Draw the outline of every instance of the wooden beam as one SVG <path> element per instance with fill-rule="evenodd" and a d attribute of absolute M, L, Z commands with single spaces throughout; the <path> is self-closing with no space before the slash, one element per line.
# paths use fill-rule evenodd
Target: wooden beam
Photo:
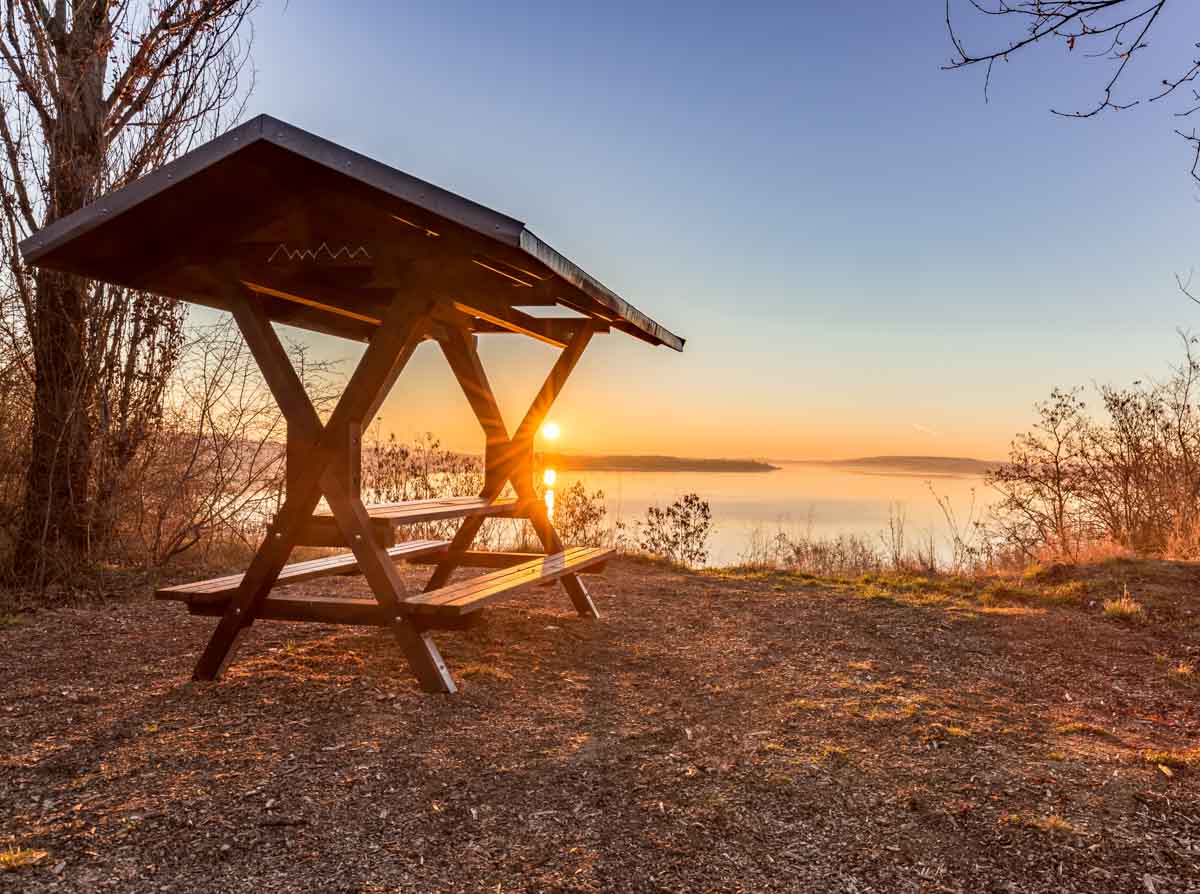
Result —
<path fill-rule="evenodd" d="M 317 309 L 340 316 L 377 326 L 382 322 L 380 318 L 322 302 L 269 286 L 249 281 L 241 280 L 242 284 L 254 292 L 270 296 Z"/>
<path fill-rule="evenodd" d="M 527 505 L 528 517 L 547 554 L 563 552 L 563 544 L 533 486 L 532 449 L 533 437 L 592 337 L 592 322 L 586 320 L 559 356 L 513 437 L 509 438 L 497 402 L 478 355 L 474 337 L 462 332 L 451 332 L 439 343 L 487 438 L 484 494 L 499 493 L 507 481 L 511 483 L 519 498 Z M 428 592 L 443 587 L 473 541 L 479 526 L 467 520 L 460 528 L 452 542 L 445 560 L 439 564 L 424 590 Z M 595 618 L 599 615 L 586 588 L 574 572 L 559 578 L 579 615 Z"/>
<path fill-rule="evenodd" d="M 348 546 L 334 518 L 330 517 L 315 516 L 302 526 L 297 535 L 297 545 L 317 547 L 343 547 Z M 386 519 L 371 519 L 369 527 L 372 540 L 385 548 L 396 544 L 395 528 L 392 523 Z"/>
<path fill-rule="evenodd" d="M 297 437 L 312 446 L 301 469 L 293 476 L 299 491 L 289 495 L 227 608 L 195 670 L 196 679 L 215 679 L 226 665 L 244 628 L 258 615 L 296 540 L 301 526 L 312 514 L 323 491 L 345 540 L 349 543 L 359 566 L 371 586 L 381 611 L 392 619 L 391 629 L 423 687 L 428 691 L 454 692 L 454 683 L 427 631 L 420 631 L 398 612 L 402 585 L 386 552 L 370 534 L 370 520 L 357 493 L 348 493 L 345 455 L 355 429 L 380 400 L 428 329 L 428 306 L 398 299 L 391 305 L 354 371 L 327 424 L 323 426 L 262 307 L 244 288 L 233 290 L 229 297 L 235 317 L 272 393 Z"/>
<path fill-rule="evenodd" d="M 548 335 L 542 327 L 538 326 L 536 319 L 512 310 L 502 310 L 498 308 L 491 311 L 457 301 L 451 306 L 463 313 L 484 320 L 509 331 L 527 336 L 559 348 L 565 347 L 564 343 Z"/>

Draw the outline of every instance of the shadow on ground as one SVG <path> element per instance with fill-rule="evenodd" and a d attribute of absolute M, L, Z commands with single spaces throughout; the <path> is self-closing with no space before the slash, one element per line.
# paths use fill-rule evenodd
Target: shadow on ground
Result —
<path fill-rule="evenodd" d="M 0 853 L 45 852 L 31 866 L 0 873 L 0 890 L 257 891 L 265 886 L 300 891 L 1200 891 L 1200 771 L 1190 757 L 1200 735 L 1197 688 L 1179 668 L 1197 656 L 1196 623 L 1127 625 L 1107 619 L 1095 606 L 936 598 L 917 587 L 837 585 L 783 575 L 693 574 L 646 562 L 619 561 L 593 587 L 603 620 L 580 621 L 559 590 L 534 588 L 490 610 L 484 625 L 438 636 L 443 654 L 463 686 L 458 697 L 424 696 L 414 685 L 393 643 L 383 633 L 311 625 L 255 624 L 224 682 L 191 684 L 187 674 L 213 623 L 146 600 L 108 609 L 43 612 L 0 628 Z M 1200 596 L 1180 592 L 1184 620 Z"/>

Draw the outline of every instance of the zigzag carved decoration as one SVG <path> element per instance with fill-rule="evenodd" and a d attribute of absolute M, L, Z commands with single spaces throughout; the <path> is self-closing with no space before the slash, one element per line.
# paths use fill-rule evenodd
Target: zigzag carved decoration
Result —
<path fill-rule="evenodd" d="M 363 258 L 370 260 L 371 256 L 365 247 L 361 245 L 352 249 L 346 245 L 340 246 L 336 251 L 330 248 L 327 242 L 323 242 L 316 248 L 292 249 L 285 243 L 280 243 L 267 259 L 267 263 L 272 263 L 281 255 L 288 261 L 310 261 L 314 262 L 320 259 L 326 259 L 330 261 L 336 261 L 340 259 L 353 260 Z"/>

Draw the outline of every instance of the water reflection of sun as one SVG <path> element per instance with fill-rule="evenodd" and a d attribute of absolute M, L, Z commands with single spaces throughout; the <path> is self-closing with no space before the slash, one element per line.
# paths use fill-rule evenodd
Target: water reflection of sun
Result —
<path fill-rule="evenodd" d="M 558 475 L 554 468 L 548 467 L 543 471 L 543 484 L 545 485 L 544 498 L 548 517 L 552 520 L 554 513 L 555 494 L 554 487 Z M 541 427 L 541 436 L 548 441 L 557 440 L 561 433 L 560 425 L 553 421 L 548 421 Z"/>
<path fill-rule="evenodd" d="M 553 520 L 555 491 L 554 488 L 557 478 L 556 468 L 548 467 L 543 471 L 543 484 L 545 485 L 544 498 L 548 516 Z"/>

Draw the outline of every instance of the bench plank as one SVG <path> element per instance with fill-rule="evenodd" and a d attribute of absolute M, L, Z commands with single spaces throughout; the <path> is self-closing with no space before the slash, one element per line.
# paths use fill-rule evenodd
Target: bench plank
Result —
<path fill-rule="evenodd" d="M 310 622 L 382 627 L 389 627 L 393 620 L 375 598 L 345 598 L 295 594 L 291 595 L 270 595 L 262 601 L 257 619 L 264 620 Z M 189 614 L 203 616 L 218 616 L 223 613 L 225 603 L 190 601 L 188 605 Z"/>
<path fill-rule="evenodd" d="M 401 609 L 416 614 L 435 614 L 455 616 L 478 610 L 485 604 L 521 586 L 556 580 L 568 574 L 579 573 L 584 569 L 607 562 L 616 551 L 610 548 L 573 547 L 562 552 L 545 556 L 520 564 L 490 572 L 428 592 L 411 596 L 400 601 Z"/>
<path fill-rule="evenodd" d="M 243 574 L 234 574 L 212 579 L 160 588 L 155 591 L 155 599 L 197 602 L 222 603 L 228 601 L 236 592 L 243 578 Z M 279 575 L 276 586 L 292 584 L 327 576 L 355 573 L 358 569 L 357 560 L 351 552 L 285 565 Z M 386 550 L 392 561 L 408 560 L 442 552 L 448 547 L 448 542 L 441 540 L 417 540 L 399 544 Z"/>

